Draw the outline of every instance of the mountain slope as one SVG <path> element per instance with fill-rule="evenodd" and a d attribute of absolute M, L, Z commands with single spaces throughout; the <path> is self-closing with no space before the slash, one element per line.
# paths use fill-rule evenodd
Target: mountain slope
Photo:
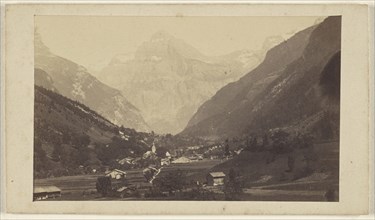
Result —
<path fill-rule="evenodd" d="M 93 141 L 101 143 L 110 142 L 110 140 L 115 134 L 113 131 L 117 126 L 81 103 L 71 100 L 57 93 L 39 86 L 35 86 L 35 126 L 36 136 L 40 136 L 40 138 L 48 139 L 48 135 L 55 135 L 59 136 L 63 133 L 77 133 L 81 134 L 84 133 L 88 134 Z M 44 132 L 40 132 L 39 128 L 43 128 L 48 129 Z M 53 137 L 50 140 L 51 143 L 57 137 Z M 103 133 L 103 135 L 99 135 L 99 133 Z M 104 136 L 101 139 L 100 136 Z"/>
<path fill-rule="evenodd" d="M 34 95 L 34 174 L 36 178 L 71 175 L 91 173 L 94 168 L 98 172 L 108 169 L 128 169 L 132 167 L 147 167 L 151 164 L 160 163 L 149 158 L 144 158 L 146 152 L 151 150 L 155 146 L 158 157 L 164 158 L 166 151 L 171 151 L 177 146 L 182 146 L 201 145 L 205 143 L 201 140 L 188 137 L 181 137 L 168 135 L 162 136 L 151 133 L 138 132 L 133 129 L 119 127 L 91 109 L 81 103 L 77 102 L 50 90 L 39 86 L 35 86 Z M 119 162 L 125 158 L 132 158 L 138 161 L 134 164 L 122 164 Z"/>
<path fill-rule="evenodd" d="M 299 32 L 293 37 L 270 50 L 262 64 L 239 80 L 224 87 L 215 94 L 210 100 L 203 104 L 189 122 L 182 134 L 215 138 L 240 135 L 251 132 L 278 127 L 289 126 L 295 126 L 309 122 L 309 126 L 319 121 L 326 110 L 333 108 L 328 106 L 322 93 L 323 88 L 320 83 L 321 74 L 329 59 L 340 51 L 341 17 L 329 17 L 320 24 Z"/>
<path fill-rule="evenodd" d="M 135 157 L 140 157 L 149 149 L 152 143 L 152 135 L 148 133 L 141 133 L 131 129 L 119 127 L 86 106 L 52 91 L 35 85 L 34 124 L 34 169 L 36 177 L 44 177 L 79 174 L 83 172 L 91 172 L 90 168 L 100 169 L 106 166 L 117 166 L 116 159 L 123 158 L 130 156 Z M 83 167 L 87 170 L 85 171 L 81 169 Z"/>
<path fill-rule="evenodd" d="M 261 62 L 264 56 L 263 52 L 241 51 L 237 51 L 223 56 L 211 57 L 205 56 L 196 49 L 183 41 L 172 36 L 165 32 L 156 32 L 149 41 L 143 43 L 138 49 L 134 55 L 119 54 L 112 59 L 108 66 L 103 69 L 98 78 L 109 85 L 124 91 L 128 98 L 136 107 L 142 111 L 142 115 L 153 130 L 158 133 L 178 133 L 185 127 L 188 121 L 202 103 L 208 99 L 220 88 L 228 83 L 236 80 L 248 71 Z"/>
<path fill-rule="evenodd" d="M 111 142 L 111 138 L 116 135 L 115 130 L 116 126 L 101 116 L 85 106 L 77 102 L 39 86 L 35 86 L 35 90 L 34 95 L 35 99 L 34 106 L 34 176 L 37 178 L 43 177 L 75 174 L 78 170 L 78 165 L 100 166 L 101 164 L 92 148 L 88 148 L 88 146 L 95 146 L 98 144 L 107 144 Z"/>
<path fill-rule="evenodd" d="M 138 109 L 131 104 L 121 93 L 121 92 L 102 83 L 94 77 L 83 67 L 73 62 L 53 54 L 42 42 L 39 35 L 36 33 L 35 40 L 35 68 L 38 70 L 35 72 L 36 78 L 35 84 L 43 86 L 49 89 L 53 87 L 61 94 L 67 97 L 85 104 L 92 109 L 103 115 L 117 125 L 121 125 L 141 131 L 148 131 L 149 127 L 144 121 Z"/>
<path fill-rule="evenodd" d="M 34 79 L 35 85 L 37 85 L 52 91 L 57 92 L 58 92 L 56 88 L 55 88 L 53 84 L 54 84 L 53 80 L 49 74 L 44 71 L 40 69 L 34 69 Z"/>

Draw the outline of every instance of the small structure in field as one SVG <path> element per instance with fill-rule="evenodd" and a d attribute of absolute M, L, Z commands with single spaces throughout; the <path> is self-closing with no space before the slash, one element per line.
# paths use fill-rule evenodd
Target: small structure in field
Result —
<path fill-rule="evenodd" d="M 196 154 L 198 160 L 203 160 L 204 156 L 203 154 Z"/>
<path fill-rule="evenodd" d="M 216 186 L 223 185 L 224 185 L 225 174 L 222 172 L 212 172 L 207 175 L 207 181 L 208 185 Z"/>
<path fill-rule="evenodd" d="M 118 163 L 122 165 L 127 164 L 132 164 L 132 163 L 134 159 L 135 158 L 129 157 L 125 157 L 127 158 L 124 158 L 118 161 Z"/>
<path fill-rule="evenodd" d="M 145 159 L 152 159 L 156 158 L 156 153 L 152 151 L 147 151 L 147 152 L 143 154 L 142 158 Z"/>
<path fill-rule="evenodd" d="M 155 155 L 156 151 L 156 147 L 154 141 L 153 144 L 151 148 L 151 150 Z"/>
<path fill-rule="evenodd" d="M 107 171 L 105 174 L 105 176 L 110 177 L 113 179 L 121 179 L 126 177 L 126 172 L 121 170 L 115 169 L 111 171 Z"/>
<path fill-rule="evenodd" d="M 166 158 L 167 158 L 171 159 L 172 157 L 172 155 L 167 151 L 165 154 Z"/>
<path fill-rule="evenodd" d="M 189 158 L 185 157 L 181 157 L 173 161 L 171 162 L 173 163 L 188 163 L 192 162 Z"/>
<path fill-rule="evenodd" d="M 40 187 L 35 187 L 34 189 L 33 196 L 34 200 L 43 200 L 48 198 L 52 198 L 61 197 L 61 189 L 55 186 L 42 186 Z"/>

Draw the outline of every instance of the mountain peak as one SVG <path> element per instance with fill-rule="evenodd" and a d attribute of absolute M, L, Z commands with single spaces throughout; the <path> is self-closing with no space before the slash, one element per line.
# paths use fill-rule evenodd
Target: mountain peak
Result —
<path fill-rule="evenodd" d="M 49 54 L 50 52 L 49 48 L 43 43 L 42 38 L 39 32 L 35 31 L 34 36 L 34 45 L 36 53 L 40 53 Z"/>

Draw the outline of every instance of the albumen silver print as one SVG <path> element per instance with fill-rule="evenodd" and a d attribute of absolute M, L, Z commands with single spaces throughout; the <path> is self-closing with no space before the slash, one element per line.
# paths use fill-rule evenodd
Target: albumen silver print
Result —
<path fill-rule="evenodd" d="M 50 214 L 50 218 L 84 214 L 99 218 L 112 218 L 119 214 L 123 218 L 159 215 L 193 215 L 204 218 L 210 215 L 262 215 L 266 218 L 274 215 L 320 215 L 316 218 L 350 215 L 367 218 L 373 213 L 373 108 L 373 40 L 369 6 L 365 4 L 299 4 L 211 3 L 191 4 L 128 3 L 52 4 L 14 4 L 7 2 L 1 5 L 1 89 L 1 190 L 2 218 L 34 218 L 30 215 Z"/>
<path fill-rule="evenodd" d="M 339 202 L 340 106 L 341 16 L 321 16 L 216 17 L 58 16 L 35 16 L 34 49 L 34 180 L 33 201 L 127 200 L 228 201 L 314 201 Z"/>

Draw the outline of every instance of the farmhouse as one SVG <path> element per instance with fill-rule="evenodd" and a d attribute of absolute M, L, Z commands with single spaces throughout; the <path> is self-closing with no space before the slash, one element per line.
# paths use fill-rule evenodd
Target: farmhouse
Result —
<path fill-rule="evenodd" d="M 118 163 L 122 165 L 127 164 L 132 164 L 132 161 L 135 159 L 131 157 L 127 157 L 125 158 L 124 158 L 118 161 Z"/>
<path fill-rule="evenodd" d="M 107 176 L 111 177 L 113 179 L 121 179 L 126 177 L 126 172 L 121 170 L 115 169 L 111 171 L 108 171 L 104 174 Z"/>
<path fill-rule="evenodd" d="M 207 181 L 208 185 L 218 186 L 219 185 L 224 185 L 225 174 L 222 172 L 212 172 L 207 175 Z"/>
<path fill-rule="evenodd" d="M 172 157 L 170 153 L 167 151 L 165 155 L 166 157 L 170 159 Z"/>
<path fill-rule="evenodd" d="M 164 158 L 162 159 L 161 160 L 161 166 L 166 165 L 170 165 L 170 159 L 168 158 Z"/>
<path fill-rule="evenodd" d="M 60 197 L 61 195 L 61 189 L 55 186 L 44 186 L 40 187 L 35 187 L 34 189 L 33 196 L 34 200 L 41 200 L 49 198 L 53 198 Z"/>
<path fill-rule="evenodd" d="M 156 157 L 156 153 L 152 151 L 147 151 L 147 152 L 143 154 L 142 158 L 144 159 L 151 158 L 151 159 Z"/>

